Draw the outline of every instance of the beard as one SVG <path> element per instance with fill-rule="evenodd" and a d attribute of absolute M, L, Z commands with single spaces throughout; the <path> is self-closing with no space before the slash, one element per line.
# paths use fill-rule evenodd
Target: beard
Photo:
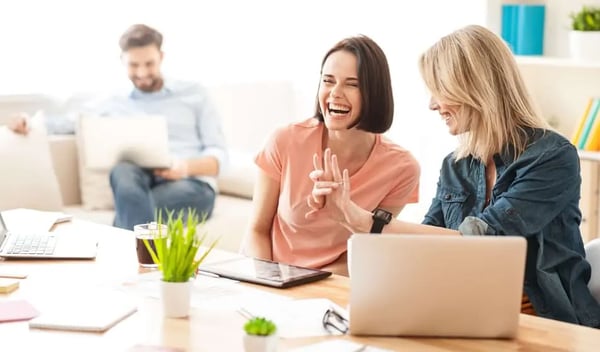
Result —
<path fill-rule="evenodd" d="M 163 79 L 160 77 L 148 77 L 141 79 L 137 77 L 130 77 L 132 84 L 138 89 L 143 92 L 147 92 L 148 93 L 157 91 L 161 89 L 163 85 Z"/>

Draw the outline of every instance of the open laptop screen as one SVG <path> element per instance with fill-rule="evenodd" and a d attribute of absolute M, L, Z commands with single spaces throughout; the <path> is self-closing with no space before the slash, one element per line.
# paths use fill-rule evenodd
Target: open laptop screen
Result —
<path fill-rule="evenodd" d="M 2 217 L 2 215 L 0 212 L 0 249 L 2 249 L 2 246 L 6 237 L 8 230 Z"/>

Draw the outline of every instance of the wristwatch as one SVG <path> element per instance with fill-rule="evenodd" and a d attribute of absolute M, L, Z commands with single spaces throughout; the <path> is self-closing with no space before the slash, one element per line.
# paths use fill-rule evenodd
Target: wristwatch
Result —
<path fill-rule="evenodd" d="M 382 231 L 384 226 L 388 224 L 392 218 L 392 213 L 380 208 L 377 208 L 372 211 L 373 224 L 371 228 L 370 233 L 375 234 L 380 234 Z"/>

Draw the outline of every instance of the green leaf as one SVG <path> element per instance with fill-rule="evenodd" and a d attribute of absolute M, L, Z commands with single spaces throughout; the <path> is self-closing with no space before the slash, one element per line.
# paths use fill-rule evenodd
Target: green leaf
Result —
<path fill-rule="evenodd" d="M 163 281 L 170 282 L 185 282 L 195 275 L 199 266 L 216 246 L 218 239 L 213 240 L 208 248 L 201 247 L 208 237 L 206 230 L 199 235 L 196 227 L 203 227 L 207 217 L 205 213 L 201 218 L 194 209 L 188 208 L 187 212 L 181 211 L 175 216 L 173 211 L 165 210 L 167 214 L 167 229 L 165 234 L 162 230 L 163 220 L 162 210 L 157 210 L 156 217 L 159 230 L 158 238 L 154 239 L 156 251 L 152 250 L 149 242 L 144 239 L 144 243 L 148 249 L 153 260 L 158 266 L 163 275 Z"/>
<path fill-rule="evenodd" d="M 250 319 L 245 323 L 244 328 L 245 332 L 250 335 L 268 336 L 274 334 L 276 331 L 276 325 L 272 321 L 267 319 L 263 317 L 255 317 Z"/>
<path fill-rule="evenodd" d="M 573 30 L 584 31 L 600 31 L 600 7 L 595 7 L 583 6 L 579 12 L 569 14 L 572 21 L 571 27 Z"/>

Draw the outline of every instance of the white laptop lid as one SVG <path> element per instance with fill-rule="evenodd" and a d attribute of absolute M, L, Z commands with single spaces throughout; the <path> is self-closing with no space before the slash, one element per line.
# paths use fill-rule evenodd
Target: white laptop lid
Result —
<path fill-rule="evenodd" d="M 502 338 L 515 336 L 518 326 L 524 278 L 526 243 L 523 237 L 489 236 L 398 235 L 370 235 L 356 234 L 349 241 L 349 265 L 351 285 L 350 304 L 350 333 L 356 335 L 422 336 Z"/>
<path fill-rule="evenodd" d="M 109 170 L 117 163 L 121 161 L 130 161 L 142 167 L 149 168 L 167 168 L 171 166 L 171 158 L 169 153 L 168 136 L 168 129 L 165 117 L 161 116 L 138 115 L 118 116 L 101 116 L 81 115 L 79 121 L 78 132 L 80 139 L 80 148 L 86 168 L 101 170 Z"/>

